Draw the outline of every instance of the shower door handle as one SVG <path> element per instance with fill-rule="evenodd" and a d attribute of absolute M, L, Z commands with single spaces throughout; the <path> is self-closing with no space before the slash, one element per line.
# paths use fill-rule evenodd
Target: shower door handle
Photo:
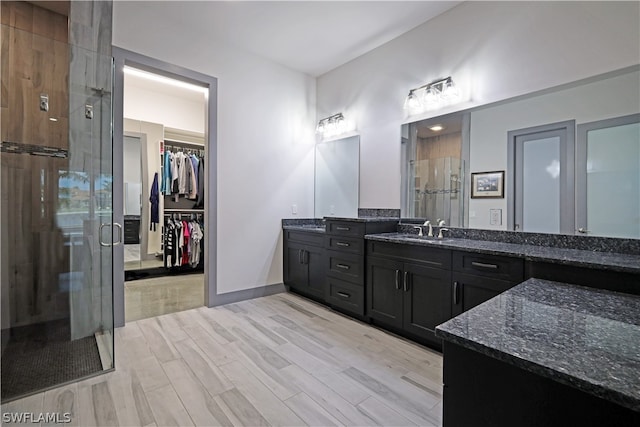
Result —
<path fill-rule="evenodd" d="M 107 247 L 117 246 L 122 243 L 122 228 L 121 224 L 115 222 L 113 223 L 102 223 L 99 228 L 99 240 L 100 246 Z M 104 242 L 102 238 L 103 236 L 103 229 L 107 226 L 111 226 L 112 228 L 117 227 L 118 231 L 118 240 L 113 243 L 113 232 L 112 235 L 112 242 Z"/>

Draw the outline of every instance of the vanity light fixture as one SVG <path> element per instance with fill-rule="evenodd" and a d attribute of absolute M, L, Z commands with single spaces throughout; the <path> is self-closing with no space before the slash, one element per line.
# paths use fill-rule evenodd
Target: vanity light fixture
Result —
<path fill-rule="evenodd" d="M 403 107 L 412 114 L 416 114 L 428 110 L 438 108 L 443 105 L 450 104 L 458 100 L 459 96 L 458 89 L 450 76 L 446 78 L 437 80 L 419 87 L 410 90 Z"/>
<path fill-rule="evenodd" d="M 318 124 L 316 128 L 316 132 L 324 137 L 328 137 L 337 135 L 346 131 L 346 122 L 342 113 L 338 113 L 331 116 L 321 119 Z"/>

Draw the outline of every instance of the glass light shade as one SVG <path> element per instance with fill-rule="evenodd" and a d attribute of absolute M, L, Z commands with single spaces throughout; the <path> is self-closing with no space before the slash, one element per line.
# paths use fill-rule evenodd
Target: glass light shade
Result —
<path fill-rule="evenodd" d="M 325 123 L 322 119 L 318 124 L 316 128 L 316 133 L 321 134 L 323 134 L 325 131 Z"/>
<path fill-rule="evenodd" d="M 448 80 L 445 84 L 445 86 L 442 94 L 444 98 L 449 99 L 454 99 L 458 97 L 459 96 L 459 92 L 452 80 Z"/>
<path fill-rule="evenodd" d="M 341 115 L 336 118 L 336 129 L 337 133 L 341 133 L 345 131 L 346 125 L 344 117 Z"/>
<path fill-rule="evenodd" d="M 427 105 L 433 105 L 438 103 L 439 101 L 439 95 L 437 89 L 433 88 L 434 87 L 429 87 L 425 92 L 424 96 L 424 100 Z"/>
<path fill-rule="evenodd" d="M 410 91 L 405 101 L 404 108 L 410 110 L 415 110 L 421 108 L 421 104 L 420 100 L 416 94 L 412 91 Z"/>

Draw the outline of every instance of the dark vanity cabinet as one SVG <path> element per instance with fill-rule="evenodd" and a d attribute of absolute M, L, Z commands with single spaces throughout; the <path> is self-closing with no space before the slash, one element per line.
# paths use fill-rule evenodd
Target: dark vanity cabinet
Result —
<path fill-rule="evenodd" d="M 436 326 L 451 318 L 451 251 L 447 250 L 390 243 L 368 241 L 367 246 L 368 253 L 366 275 L 367 313 L 373 323 L 392 328 L 407 335 L 428 341 L 438 347 L 439 341 L 434 334 Z"/>
<path fill-rule="evenodd" d="M 315 299 L 324 300 L 325 278 L 326 271 L 325 267 L 324 236 L 322 233 L 312 232 L 285 230 L 284 235 L 284 283 L 289 286 L 293 290 L 301 294 Z"/>
<path fill-rule="evenodd" d="M 364 235 L 396 231 L 397 220 L 357 221 L 349 221 L 327 218 L 326 223 L 326 234 L 325 239 L 327 275 L 326 280 L 325 301 L 333 307 L 357 316 L 361 318 L 365 315 L 365 242 Z"/>
<path fill-rule="evenodd" d="M 454 251 L 452 258 L 452 316 L 456 316 L 492 298 L 518 284 L 524 280 L 524 260 L 519 258 Z"/>

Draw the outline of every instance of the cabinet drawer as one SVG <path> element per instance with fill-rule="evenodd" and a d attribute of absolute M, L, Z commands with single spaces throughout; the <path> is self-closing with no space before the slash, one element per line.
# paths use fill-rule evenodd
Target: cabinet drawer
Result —
<path fill-rule="evenodd" d="M 348 221 L 340 221 L 326 220 L 326 233 L 338 236 L 358 236 L 362 237 L 365 233 L 365 224 Z"/>
<path fill-rule="evenodd" d="M 328 275 L 357 284 L 362 285 L 364 284 L 364 257 L 360 255 L 351 254 L 328 250 L 327 252 L 328 268 Z"/>
<path fill-rule="evenodd" d="M 291 241 L 299 242 L 315 246 L 323 246 L 324 240 L 324 234 L 316 232 L 309 232 L 299 231 L 285 230 L 285 239 Z"/>
<path fill-rule="evenodd" d="M 338 251 L 345 253 L 364 254 L 364 239 L 361 237 L 356 237 L 334 236 L 330 235 L 325 237 L 326 247 L 328 249 Z"/>
<path fill-rule="evenodd" d="M 453 254 L 453 270 L 459 272 L 509 281 L 510 282 L 520 283 L 524 277 L 524 259 L 493 255 L 488 255 L 455 251 Z"/>
<path fill-rule="evenodd" d="M 349 311 L 355 314 L 364 315 L 364 288 L 360 286 L 331 277 L 327 277 L 327 287 L 326 300 L 332 305 Z"/>
<path fill-rule="evenodd" d="M 367 255 L 372 256 L 390 258 L 396 258 L 413 262 L 422 265 L 435 268 L 450 269 L 451 265 L 451 251 L 446 249 L 442 249 L 399 243 L 391 243 L 368 240 L 367 243 Z"/>

